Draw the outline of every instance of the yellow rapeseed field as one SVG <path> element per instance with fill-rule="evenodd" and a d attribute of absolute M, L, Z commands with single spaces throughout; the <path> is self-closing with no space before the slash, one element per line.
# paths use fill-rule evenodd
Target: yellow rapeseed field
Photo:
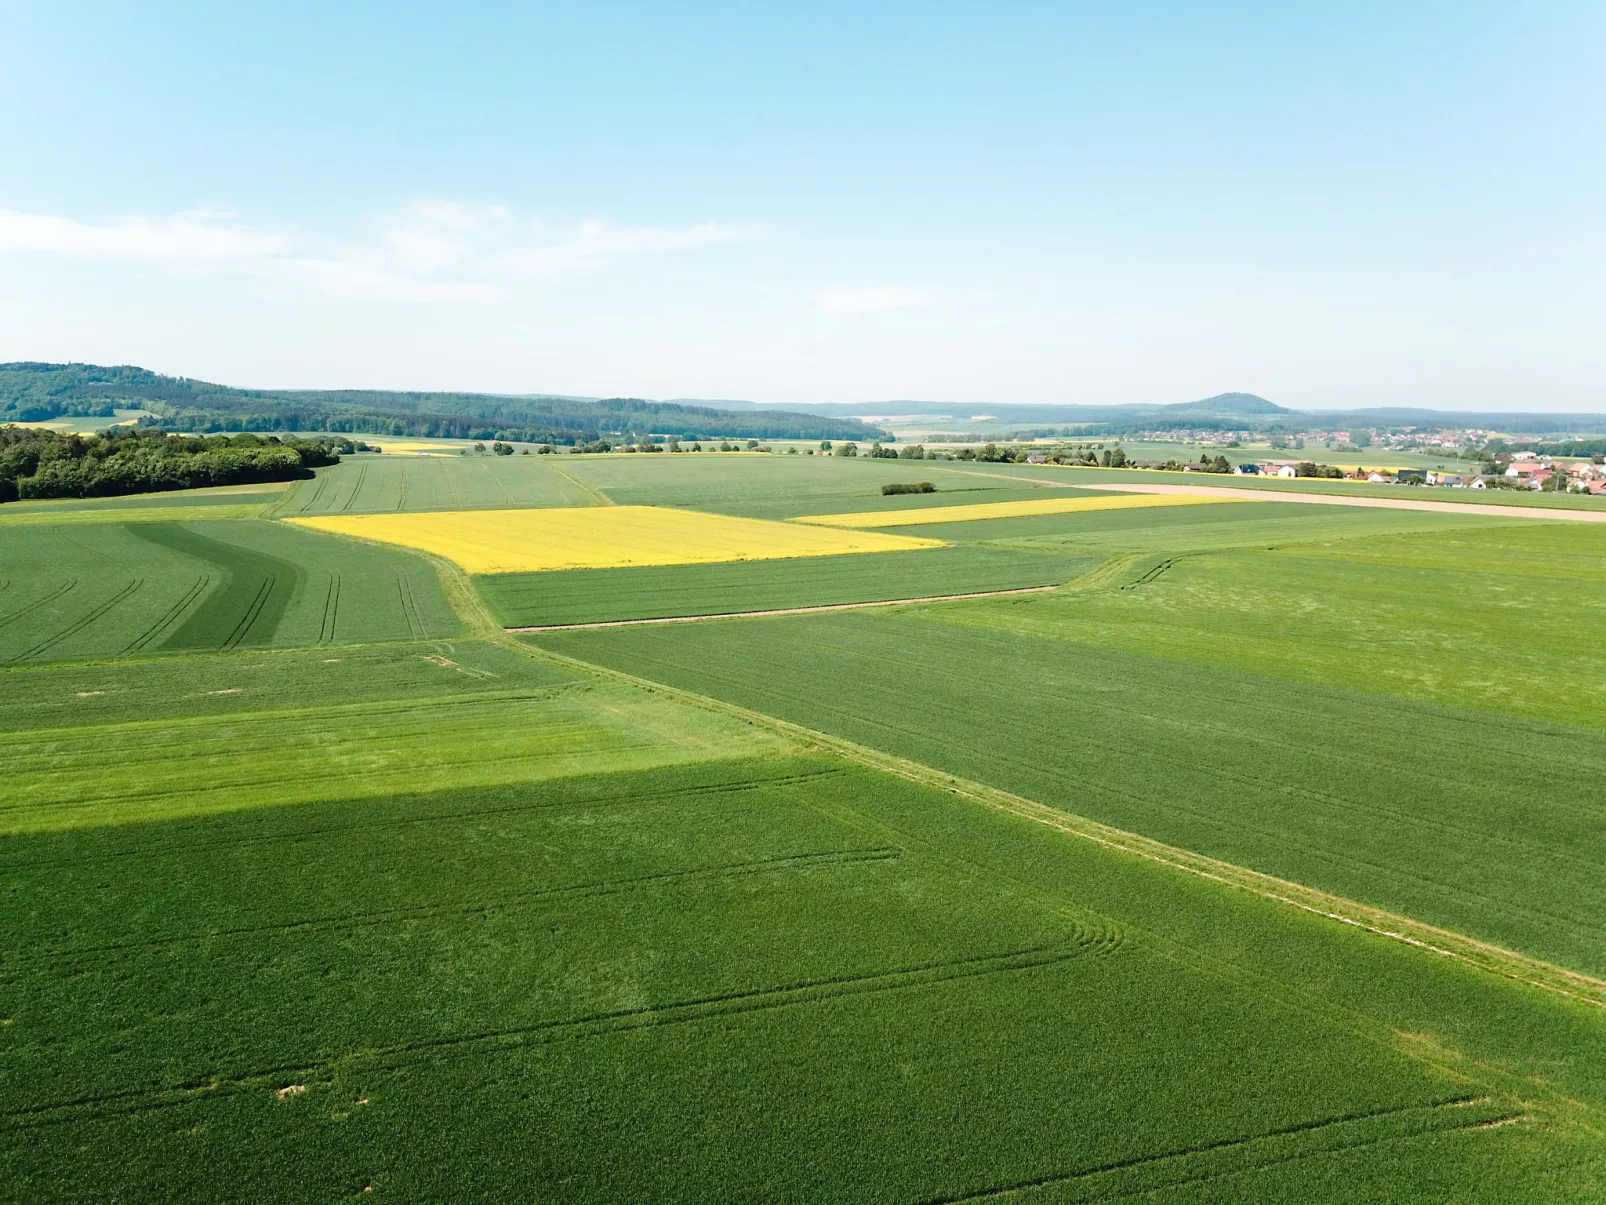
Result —
<path fill-rule="evenodd" d="M 455 454 L 472 447 L 471 443 L 444 443 L 435 441 L 415 440 L 377 436 L 361 437 L 380 449 L 384 454 L 403 455 L 416 455 L 422 452 Z"/>
<path fill-rule="evenodd" d="M 806 557 L 940 547 L 941 541 L 869 532 L 834 531 L 779 522 L 649 506 L 617 506 L 319 516 L 286 520 L 311 528 L 422 549 L 450 559 L 472 575 L 587 568 L 685 564 Z"/>
<path fill-rule="evenodd" d="M 837 514 L 826 514 L 797 517 L 793 522 L 846 528 L 881 528 L 1077 512 L 1183 505 L 1232 503 L 1245 500 L 1202 494 L 1176 495 L 1052 496 L 1014 501 Z"/>

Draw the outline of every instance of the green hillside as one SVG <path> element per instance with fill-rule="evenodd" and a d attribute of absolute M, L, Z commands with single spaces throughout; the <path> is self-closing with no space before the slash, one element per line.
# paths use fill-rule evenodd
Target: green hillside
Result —
<path fill-rule="evenodd" d="M 609 434 L 660 434 L 768 439 L 873 439 L 886 434 L 858 420 L 776 410 L 732 411 L 627 398 L 590 401 L 548 396 L 511 397 L 476 393 L 360 390 L 251 390 L 159 374 L 139 367 L 17 362 L 0 364 L 0 423 L 39 421 L 78 415 L 111 417 L 114 409 L 142 407 L 158 415 L 164 425 L 188 431 L 308 431 L 568 443 L 589 442 Z"/>

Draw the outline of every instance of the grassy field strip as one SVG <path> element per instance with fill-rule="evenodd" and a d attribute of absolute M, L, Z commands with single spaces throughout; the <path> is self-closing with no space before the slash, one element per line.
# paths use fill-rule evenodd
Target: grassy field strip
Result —
<path fill-rule="evenodd" d="M 1051 585 L 969 593 L 850 603 L 830 604 L 802 607 L 740 612 L 713 613 L 701 615 L 650 618 L 507 628 L 508 633 L 527 633 L 575 630 L 657 624 L 699 622 L 712 620 L 754 618 L 848 610 L 1049 592 L 1061 587 Z"/>
<path fill-rule="evenodd" d="M 252 519 L 259 518 L 268 510 L 268 504 L 219 504 L 164 507 L 150 506 L 107 507 L 98 509 L 33 511 L 13 513 L 0 509 L 0 526 L 36 526 L 45 525 L 167 522 Z"/>
<path fill-rule="evenodd" d="M 43 499 L 9 502 L 0 507 L 0 513 L 8 516 L 30 513 L 72 513 L 78 511 L 109 509 L 116 510 L 224 505 L 273 505 L 293 482 L 278 482 L 209 487 L 141 494 Z"/>
<path fill-rule="evenodd" d="M 451 559 L 469 573 L 482 575 L 590 568 L 653 566 L 810 557 L 942 547 L 941 541 L 866 532 L 825 532 L 815 527 L 650 506 L 615 506 L 308 517 L 291 517 L 286 522 L 319 530 L 420 549 Z"/>
<path fill-rule="evenodd" d="M 642 687 L 768 728 L 797 742 L 824 748 L 855 762 L 894 774 L 913 782 L 942 789 L 1078 837 L 1122 851 L 1443 956 L 1455 958 L 1479 968 L 1591 1004 L 1606 1007 L 1606 980 L 1579 973 L 1508 949 L 1328 893 L 1188 851 L 1059 810 L 978 782 L 962 779 L 924 765 L 733 704 L 532 645 L 534 652 L 564 665 Z"/>
<path fill-rule="evenodd" d="M 615 506 L 613 499 L 601 489 L 582 480 L 553 463 L 551 470 L 570 482 L 594 500 L 599 506 Z"/>
<path fill-rule="evenodd" d="M 1234 497 L 1218 497 L 1194 491 L 1178 490 L 1164 495 L 1125 498 L 1113 497 L 1058 497 L 948 506 L 929 506 L 909 509 L 797 516 L 792 522 L 823 526 L 853 528 L 878 528 L 963 522 L 1082 512 L 1118 510 L 1180 505 L 1205 505 L 1257 500 Z"/>
<path fill-rule="evenodd" d="M 1428 499 L 1309 493 L 1261 488 L 1210 486 L 1211 491 L 1242 501 L 1270 501 L 1468 514 L 1509 518 L 1566 520 L 1588 522 L 1606 522 L 1606 510 L 1565 509 L 1558 507 L 1525 507 L 1484 503 L 1435 501 Z M 1112 484 L 1084 483 L 1083 488 L 1155 497 L 1171 497 L 1196 494 L 1192 487 L 1168 484 Z"/>
<path fill-rule="evenodd" d="M 0 833 L 23 833 L 349 797 L 354 779 L 366 794 L 408 793 L 448 786 L 484 786 L 572 775 L 602 765 L 624 769 L 741 757 L 785 747 L 785 738 L 726 719 L 705 729 L 689 727 L 678 709 L 633 691 L 557 688 L 409 700 L 39 730 L 12 736 L 0 750 L 0 772 L 10 787 L 0 810 Z"/>

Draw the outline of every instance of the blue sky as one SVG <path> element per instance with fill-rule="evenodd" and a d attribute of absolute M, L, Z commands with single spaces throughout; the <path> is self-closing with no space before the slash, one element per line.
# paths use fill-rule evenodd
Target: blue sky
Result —
<path fill-rule="evenodd" d="M 1606 411 L 1606 240 L 1603 236 L 1606 10 L 1600 4 L 439 4 L 0 3 L 0 358 L 132 362 L 168 372 L 254 386 L 452 388 L 792 401 L 1152 402 L 1246 389 L 1294 406 L 1406 405 Z"/>

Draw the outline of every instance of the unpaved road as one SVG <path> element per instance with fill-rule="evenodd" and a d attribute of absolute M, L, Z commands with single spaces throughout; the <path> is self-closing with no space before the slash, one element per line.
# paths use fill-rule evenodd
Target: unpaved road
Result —
<path fill-rule="evenodd" d="M 606 628 L 618 626 L 683 623 L 723 619 L 782 616 L 933 602 L 995 597 L 1052 591 L 1061 588 L 1055 584 L 1035 587 L 933 596 L 809 606 L 792 608 L 744 611 L 685 616 L 633 619 L 540 626 L 515 627 L 503 629 L 509 633 L 529 633 Z"/>
<path fill-rule="evenodd" d="M 1409 498 L 1385 498 L 1212 486 L 1196 487 L 1178 484 L 1131 484 L 1079 483 L 1079 488 L 1116 492 L 1164 495 L 1195 495 L 1206 492 L 1251 501 L 1269 501 L 1482 515 L 1524 520 L 1548 519 L 1591 522 L 1606 522 L 1606 511 L 1569 510 L 1556 508 L 1509 506 L 1474 503 L 1458 503 Z"/>

